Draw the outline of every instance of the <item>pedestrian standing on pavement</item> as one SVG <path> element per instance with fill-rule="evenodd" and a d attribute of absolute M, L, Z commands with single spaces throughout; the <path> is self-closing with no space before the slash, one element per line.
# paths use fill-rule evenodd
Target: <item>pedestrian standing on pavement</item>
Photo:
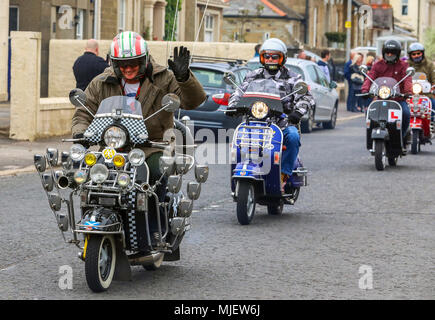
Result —
<path fill-rule="evenodd" d="M 78 58 L 75 62 L 73 66 L 73 70 L 76 81 L 76 88 L 79 88 L 84 91 L 93 78 L 102 73 L 109 66 L 107 62 L 102 58 L 98 56 L 99 52 L 99 47 L 98 43 L 95 39 L 91 39 L 87 41 L 84 54 Z"/>
<path fill-rule="evenodd" d="M 345 66 L 344 67 L 344 78 L 347 80 L 348 84 L 347 108 L 347 112 L 348 111 L 352 112 L 354 109 L 356 104 L 355 97 L 352 84 L 350 77 L 351 76 L 350 71 L 350 67 L 352 63 L 352 61 L 356 53 L 351 51 L 350 54 L 350 60 L 346 62 Z"/>
<path fill-rule="evenodd" d="M 330 52 L 328 49 L 324 49 L 321 53 L 321 61 L 320 59 L 317 63 L 324 73 L 329 83 L 331 82 L 331 76 L 329 67 L 328 62 L 330 58 Z"/>
<path fill-rule="evenodd" d="M 353 89 L 353 91 L 355 95 L 356 107 L 351 111 L 354 112 L 364 112 L 364 110 L 365 102 L 363 98 L 356 96 L 356 95 L 361 93 L 361 89 L 362 85 L 363 84 L 365 79 L 363 74 L 362 73 L 359 69 L 362 64 L 364 57 L 361 53 L 357 53 L 354 57 L 352 61 L 352 63 L 350 67 L 350 78 L 352 83 Z"/>

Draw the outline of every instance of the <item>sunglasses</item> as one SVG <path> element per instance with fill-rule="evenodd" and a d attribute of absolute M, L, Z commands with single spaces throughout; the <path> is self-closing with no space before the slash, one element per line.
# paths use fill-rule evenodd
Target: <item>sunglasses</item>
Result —
<path fill-rule="evenodd" d="M 422 52 L 414 52 L 410 54 L 412 55 L 410 56 L 417 56 L 422 55 Z"/>
<path fill-rule="evenodd" d="M 263 55 L 264 59 L 268 60 L 269 59 L 277 60 L 278 59 L 281 57 L 279 54 L 269 54 L 267 53 Z"/>
<path fill-rule="evenodd" d="M 135 59 L 132 60 L 118 61 L 118 66 L 121 68 L 125 68 L 129 67 L 133 68 L 139 66 L 140 62 L 139 60 Z"/>

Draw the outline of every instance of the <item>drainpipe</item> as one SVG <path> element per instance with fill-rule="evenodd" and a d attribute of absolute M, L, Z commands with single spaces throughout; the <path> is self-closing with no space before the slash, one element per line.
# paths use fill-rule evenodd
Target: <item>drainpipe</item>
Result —
<path fill-rule="evenodd" d="M 305 44 L 308 44 L 309 38 L 309 0 L 306 0 L 305 3 L 305 11 L 304 28 L 305 28 L 304 39 Z"/>
<path fill-rule="evenodd" d="M 94 34 L 94 38 L 98 40 L 99 38 L 98 32 L 99 30 L 100 17 L 99 2 L 101 0 L 94 0 L 94 28 L 93 32 Z"/>

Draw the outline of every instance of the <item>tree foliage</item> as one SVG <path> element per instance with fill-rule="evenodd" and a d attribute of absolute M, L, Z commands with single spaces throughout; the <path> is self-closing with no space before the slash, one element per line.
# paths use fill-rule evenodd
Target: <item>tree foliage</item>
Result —
<path fill-rule="evenodd" d="M 425 53 L 426 56 L 433 59 L 435 58 L 435 28 L 430 28 L 428 29 L 427 29 L 424 35 L 424 39 Z"/>
<path fill-rule="evenodd" d="M 181 10 L 182 0 L 165 0 L 167 1 L 167 3 L 165 11 L 165 33 L 164 40 L 169 41 L 175 41 L 176 39 L 171 39 L 173 35 L 173 29 L 176 34 L 177 28 L 177 22 L 179 18 L 178 17 L 176 22 L 175 17 L 176 17 L 177 1 L 178 1 L 178 11 L 180 11 Z M 175 33 L 173 37 L 175 38 Z M 175 30 L 174 27 L 174 23 L 175 25 Z"/>

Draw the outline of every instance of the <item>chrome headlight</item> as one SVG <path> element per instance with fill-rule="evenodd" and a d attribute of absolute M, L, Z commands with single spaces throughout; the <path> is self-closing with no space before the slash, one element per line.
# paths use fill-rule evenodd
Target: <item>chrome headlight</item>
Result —
<path fill-rule="evenodd" d="M 263 119 L 268 114 L 269 108 L 264 102 L 261 102 L 259 101 L 254 103 L 251 109 L 251 112 L 254 117 L 258 119 Z"/>
<path fill-rule="evenodd" d="M 83 145 L 79 144 L 73 144 L 70 149 L 70 158 L 74 161 L 81 161 L 85 157 L 86 151 L 85 147 Z"/>
<path fill-rule="evenodd" d="M 390 98 L 391 94 L 391 89 L 389 87 L 385 86 L 381 86 L 379 90 L 378 94 L 381 99 L 386 99 Z"/>
<path fill-rule="evenodd" d="M 132 166 L 136 166 L 134 167 L 140 166 L 144 163 L 145 159 L 145 153 L 140 149 L 134 149 L 128 154 L 128 158 Z"/>
<path fill-rule="evenodd" d="M 125 131 L 119 127 L 116 126 L 112 126 L 107 129 L 104 135 L 104 140 L 106 145 L 113 148 L 120 148 L 124 146 L 126 141 L 127 135 Z"/>
<path fill-rule="evenodd" d="M 412 87 L 413 94 L 418 95 L 421 93 L 423 89 L 421 84 L 417 83 L 414 83 Z"/>
<path fill-rule="evenodd" d="M 101 184 L 102 183 L 108 178 L 109 172 L 109 171 L 105 165 L 101 164 L 95 164 L 90 170 L 90 177 L 93 182 L 97 184 Z"/>

